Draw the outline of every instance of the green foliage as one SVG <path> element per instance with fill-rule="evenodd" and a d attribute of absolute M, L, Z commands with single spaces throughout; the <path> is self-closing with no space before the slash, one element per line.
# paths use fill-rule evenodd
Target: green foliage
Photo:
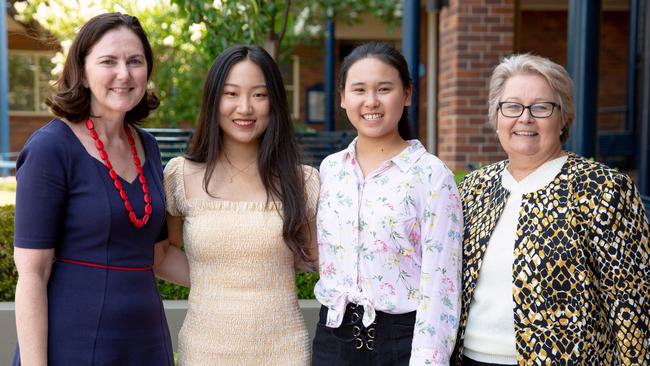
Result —
<path fill-rule="evenodd" d="M 158 279 L 157 282 L 158 288 L 160 292 L 162 299 L 167 300 L 174 300 L 187 299 L 189 294 L 189 289 L 185 287 L 174 284 Z"/>
<path fill-rule="evenodd" d="M 455 179 L 456 184 L 458 185 L 469 172 L 467 171 L 458 171 L 454 173 Z"/>
<path fill-rule="evenodd" d="M 296 279 L 297 297 L 300 299 L 315 299 L 314 292 L 314 287 L 319 278 L 318 272 L 312 272 L 308 273 L 296 273 Z"/>
<path fill-rule="evenodd" d="M 213 2 L 201 0 L 170 0 L 179 7 L 188 20 L 188 24 L 205 24 L 205 36 L 199 46 L 204 53 L 215 57 L 226 48 L 236 43 L 249 43 L 262 45 L 270 41 L 275 41 L 280 51 L 278 56 L 282 55 L 282 50 L 287 51 L 297 44 L 320 42 L 325 35 L 324 26 L 326 21 L 333 20 L 350 24 L 360 22 L 362 14 L 370 14 L 391 26 L 396 26 L 401 18 L 402 12 L 402 2 L 391 0 L 359 0 L 355 1 L 343 0 L 214 0 Z"/>
<path fill-rule="evenodd" d="M 100 13 L 117 11 L 137 16 L 147 34 L 154 52 L 154 72 L 150 81 L 152 88 L 160 95 L 161 105 L 146 121 L 147 127 L 177 127 L 178 123 L 185 121 L 195 121 L 198 114 L 199 103 L 202 90 L 203 79 L 213 59 L 196 47 L 202 43 L 200 37 L 201 29 L 188 23 L 180 14 L 178 7 L 167 0 L 125 0 L 117 2 L 110 0 L 85 0 L 82 5 L 76 0 L 29 0 L 14 2 L 14 6 L 20 20 L 35 20 L 61 42 L 63 53 L 59 53 L 52 61 L 58 65 L 54 72 L 53 79 L 61 71 L 67 50 L 78 29 L 91 17 Z"/>
<path fill-rule="evenodd" d="M 15 288 L 18 277 L 13 260 L 13 237 L 14 209 L 13 205 L 0 206 L 0 301 L 14 301 Z M 297 273 L 296 280 L 298 298 L 303 299 L 313 299 L 313 288 L 318 279 L 318 273 Z M 189 289 L 181 286 L 158 280 L 158 288 L 163 299 L 168 300 L 188 299 Z"/>
<path fill-rule="evenodd" d="M 184 20 L 179 20 L 180 14 L 176 7 L 171 5 L 167 8 L 157 8 L 155 12 L 150 12 L 138 16 L 147 32 L 153 49 L 156 62 L 154 66 L 153 85 L 161 100 L 161 105 L 150 117 L 148 123 L 149 127 L 177 127 L 180 122 L 188 121 L 193 122 L 197 119 L 204 77 L 212 61 L 211 57 L 198 49 L 202 43 L 196 36 L 200 30 L 192 32 L 187 30 L 197 28 L 190 28 Z"/>
<path fill-rule="evenodd" d="M 0 301 L 14 301 L 15 286 L 18 277 L 13 260 L 13 234 L 14 206 L 12 205 L 0 206 Z"/>
<path fill-rule="evenodd" d="M 319 278 L 318 273 L 297 273 L 295 278 L 296 282 L 297 296 L 300 299 L 314 299 L 314 287 Z M 189 294 L 189 289 L 184 287 L 160 280 L 158 280 L 158 285 L 161 295 L 164 300 L 174 300 L 187 299 Z"/>
<path fill-rule="evenodd" d="M 262 12 L 257 1 L 253 0 L 241 0 L 231 1 L 227 0 L 210 2 L 202 0 L 172 0 L 179 8 L 189 24 L 201 25 L 201 41 L 197 46 L 198 50 L 212 59 L 229 46 L 239 43 L 251 43 L 262 44 L 263 36 L 267 29 L 266 20 L 264 16 L 266 12 Z"/>
<path fill-rule="evenodd" d="M 193 0 L 84 0 L 28 0 L 8 2 L 17 10 L 19 20 L 35 20 L 61 42 L 65 51 L 54 58 L 57 67 L 53 73 L 60 72 L 70 43 L 79 27 L 94 15 L 110 11 L 117 11 L 137 16 L 147 33 L 153 48 L 156 62 L 151 83 L 161 98 L 161 106 L 145 121 L 148 127 L 176 127 L 182 122 L 195 123 L 198 116 L 204 78 L 215 57 L 226 48 L 238 43 L 259 44 L 273 44 L 278 51 L 276 56 L 281 59 L 289 53 L 295 45 L 320 42 L 324 35 L 324 22 L 329 19 L 347 23 L 360 22 L 362 14 L 371 14 L 390 25 L 397 25 L 402 13 L 401 1 L 388 0 Z"/>
<path fill-rule="evenodd" d="M 17 274 L 13 261 L 13 230 L 14 208 L 13 204 L 12 205 L 0 206 L 0 301 L 13 301 Z M 314 299 L 313 289 L 319 277 L 317 273 L 296 273 L 296 281 L 297 295 L 299 299 Z M 190 289 L 163 281 L 158 280 L 158 285 L 162 298 L 166 300 L 170 300 L 187 299 Z M 460 182 L 467 173 L 466 171 L 455 172 L 456 183 Z"/>

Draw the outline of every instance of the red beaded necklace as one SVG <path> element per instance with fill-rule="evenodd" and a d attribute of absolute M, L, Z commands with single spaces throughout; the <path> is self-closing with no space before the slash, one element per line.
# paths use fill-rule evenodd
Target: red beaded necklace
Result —
<path fill-rule="evenodd" d="M 152 212 L 151 200 L 147 183 L 135 145 L 131 130 L 124 123 L 124 128 L 138 174 L 144 196 L 145 208 L 145 213 L 142 219 L 138 219 L 126 194 L 121 183 L 118 179 L 118 175 L 114 170 L 110 161 L 107 153 L 104 149 L 104 145 L 94 128 L 94 124 L 91 119 L 87 119 L 85 124 L 95 142 L 96 147 L 109 172 L 109 176 L 111 177 L 128 213 L 129 219 L 136 228 L 142 228 L 148 221 Z"/>

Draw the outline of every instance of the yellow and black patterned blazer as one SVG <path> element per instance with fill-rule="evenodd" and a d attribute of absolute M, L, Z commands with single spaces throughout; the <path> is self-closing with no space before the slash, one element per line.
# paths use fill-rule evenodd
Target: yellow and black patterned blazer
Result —
<path fill-rule="evenodd" d="M 570 153 L 560 173 L 543 189 L 524 195 L 520 211 L 512 272 L 516 347 L 519 365 L 560 365 L 577 366 L 650 365 L 650 262 L 649 225 L 637 190 L 628 176 L 605 166 Z M 501 175 L 508 161 L 502 161 L 473 172 L 460 184 L 464 215 L 463 276 L 462 310 L 458 337 L 452 365 L 459 365 L 468 313 L 489 239 L 504 208 L 509 193 L 501 184 Z"/>

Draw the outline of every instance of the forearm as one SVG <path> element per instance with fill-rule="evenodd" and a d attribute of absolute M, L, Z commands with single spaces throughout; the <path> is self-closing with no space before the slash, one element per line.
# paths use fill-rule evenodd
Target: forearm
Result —
<path fill-rule="evenodd" d="M 188 260 L 186 254 L 179 248 L 173 245 L 170 245 L 164 249 L 164 255 L 162 259 L 158 261 L 154 268 L 155 275 L 164 280 L 186 287 L 190 287 L 189 270 Z"/>
<path fill-rule="evenodd" d="M 47 344 L 48 322 L 47 281 L 40 277 L 34 274 L 20 275 L 17 284 L 15 298 L 16 327 L 20 349 L 21 363 L 24 366 L 36 366 L 47 365 Z"/>

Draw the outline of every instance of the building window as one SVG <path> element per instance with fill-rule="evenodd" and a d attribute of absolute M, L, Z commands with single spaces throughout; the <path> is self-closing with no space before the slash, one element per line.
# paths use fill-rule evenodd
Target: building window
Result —
<path fill-rule="evenodd" d="M 53 55 L 49 53 L 12 52 L 9 56 L 9 108 L 11 112 L 44 113 L 48 112 L 45 100 L 50 91 L 50 86 L 51 72 L 54 66 L 51 60 Z"/>
<path fill-rule="evenodd" d="M 299 75 L 300 69 L 300 60 L 298 55 L 292 55 L 287 62 L 283 62 L 280 67 L 287 94 L 288 102 L 292 118 L 298 121 L 300 114 L 300 89 Z"/>

